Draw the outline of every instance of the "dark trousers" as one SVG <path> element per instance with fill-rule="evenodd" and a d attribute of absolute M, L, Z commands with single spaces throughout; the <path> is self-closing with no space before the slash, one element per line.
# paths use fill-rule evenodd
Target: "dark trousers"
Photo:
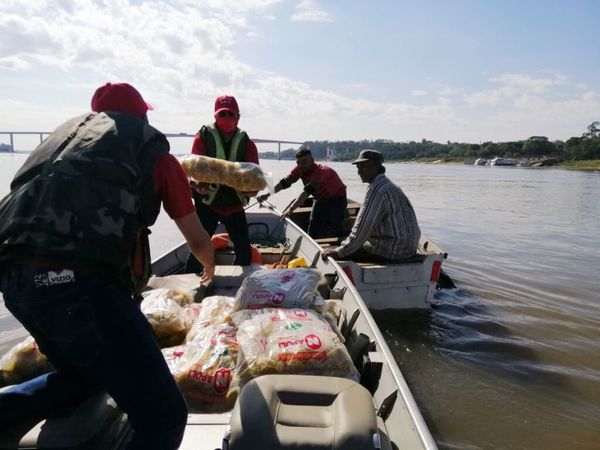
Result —
<path fill-rule="evenodd" d="M 31 266 L 13 266 L 0 273 L 0 287 L 6 306 L 34 337 L 41 351 L 53 364 L 57 370 L 11 388 L 0 393 L 0 430 L 26 419 L 47 417 L 58 408 L 71 405 L 92 394 L 102 391 L 107 391 L 126 414 L 134 430 L 128 449 L 177 449 L 181 443 L 187 420 L 187 406 L 168 368 L 148 323 L 129 293 L 108 276 L 91 276 L 74 271 L 74 281 L 57 284 L 49 281 L 47 268 Z"/>
<path fill-rule="evenodd" d="M 310 217 L 308 232 L 310 236 L 316 239 L 330 237 L 341 237 L 345 236 L 345 224 L 347 201 L 346 197 L 340 197 L 336 198 L 328 198 L 316 200 L 313 205 Z"/>
<path fill-rule="evenodd" d="M 196 209 L 200 220 L 207 233 L 212 237 L 219 223 L 223 223 L 224 226 L 234 247 L 235 256 L 234 265 L 250 265 L 251 259 L 251 250 L 249 234 L 245 211 L 241 211 L 228 215 L 222 215 L 217 213 L 201 202 L 196 202 Z M 189 273 L 193 272 L 198 273 L 203 270 L 202 266 L 198 260 L 190 253 L 186 262 L 185 272 Z"/>
<path fill-rule="evenodd" d="M 384 263 L 391 264 L 400 261 L 400 260 L 389 259 L 372 253 L 368 251 L 362 246 L 354 252 L 340 259 L 347 260 L 351 260 L 357 262 Z"/>

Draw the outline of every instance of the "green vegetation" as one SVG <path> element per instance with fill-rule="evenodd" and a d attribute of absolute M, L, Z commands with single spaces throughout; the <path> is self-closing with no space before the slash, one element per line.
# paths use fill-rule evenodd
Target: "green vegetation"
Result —
<path fill-rule="evenodd" d="M 598 169 L 598 160 L 600 160 L 600 122 L 593 122 L 580 137 L 572 137 L 565 141 L 550 141 L 544 136 L 533 136 L 523 141 L 497 142 L 485 142 L 480 144 L 449 142 L 445 144 L 433 142 L 424 139 L 419 142 L 396 142 L 388 140 L 334 141 L 307 141 L 304 145 L 309 147 L 317 160 L 352 161 L 361 150 L 367 148 L 378 150 L 384 153 L 386 161 L 453 162 L 473 161 L 478 158 L 490 159 L 496 157 L 509 158 L 517 160 L 542 161 L 557 163 L 564 167 Z M 281 152 L 281 159 L 294 160 L 295 149 L 288 149 Z M 276 152 L 261 153 L 261 157 L 268 159 L 275 159 L 279 156 Z"/>
<path fill-rule="evenodd" d="M 570 169 L 587 170 L 595 170 L 600 171 L 600 160 L 584 160 L 582 161 L 566 161 L 559 164 L 558 163 L 558 167 Z"/>

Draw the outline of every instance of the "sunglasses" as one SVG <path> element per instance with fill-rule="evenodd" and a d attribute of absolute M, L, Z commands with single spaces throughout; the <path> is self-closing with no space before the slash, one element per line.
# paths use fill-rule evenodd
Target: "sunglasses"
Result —
<path fill-rule="evenodd" d="M 227 110 L 223 110 L 217 113 L 218 118 L 219 117 L 237 117 L 237 114 L 235 114 L 232 112 Z"/>

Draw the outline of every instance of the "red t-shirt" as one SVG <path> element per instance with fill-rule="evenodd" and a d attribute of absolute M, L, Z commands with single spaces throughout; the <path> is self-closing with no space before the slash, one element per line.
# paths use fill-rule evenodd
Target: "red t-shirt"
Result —
<path fill-rule="evenodd" d="M 155 164 L 154 171 L 154 187 L 156 192 L 163 203 L 163 207 L 169 216 L 173 219 L 177 219 L 185 216 L 196 210 L 192 200 L 191 191 L 187 177 L 181 165 L 173 155 L 169 154 L 164 154 L 158 158 Z"/>
<path fill-rule="evenodd" d="M 245 156 L 245 162 L 249 162 L 259 164 L 258 151 L 254 142 L 248 138 L 247 141 Z M 208 206 L 218 214 L 226 216 L 243 210 L 244 207 L 241 203 L 236 205 L 227 207 Z M 207 156 L 205 145 L 199 133 L 195 137 L 192 146 L 191 154 Z"/>
<path fill-rule="evenodd" d="M 288 178 L 292 183 L 300 179 L 308 189 L 304 189 L 311 194 L 317 199 L 346 197 L 346 187 L 335 170 L 319 163 L 314 163 L 314 167 L 309 173 L 301 174 L 298 166 L 293 168 Z"/>

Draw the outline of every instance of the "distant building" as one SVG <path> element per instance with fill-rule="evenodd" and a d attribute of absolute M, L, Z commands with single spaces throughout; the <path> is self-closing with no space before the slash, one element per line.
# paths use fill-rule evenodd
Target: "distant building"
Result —
<path fill-rule="evenodd" d="M 0 144 L 0 152 L 11 152 L 13 151 L 12 146 L 7 144 L 1 143 Z"/>

